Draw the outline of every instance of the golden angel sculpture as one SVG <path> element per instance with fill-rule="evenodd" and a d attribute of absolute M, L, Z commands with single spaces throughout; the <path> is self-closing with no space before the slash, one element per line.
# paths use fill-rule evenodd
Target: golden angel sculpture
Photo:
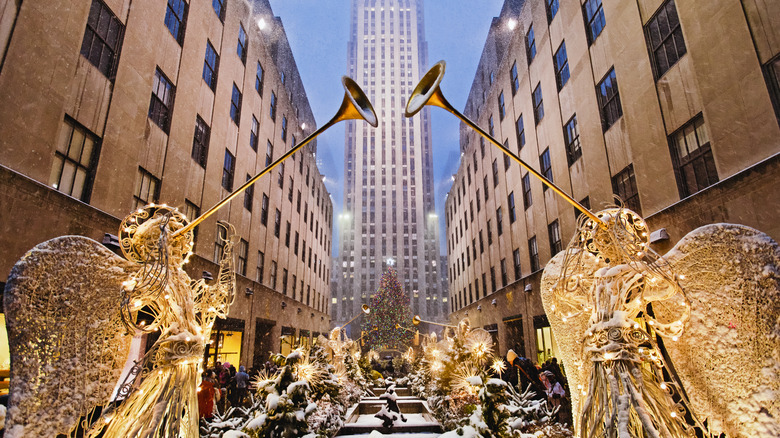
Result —
<path fill-rule="evenodd" d="M 729 224 L 707 225 L 689 233 L 663 258 L 650 250 L 647 225 L 635 212 L 621 208 L 612 208 L 596 213 L 603 225 L 582 215 L 577 232 L 568 248 L 549 261 L 542 278 L 542 299 L 555 336 L 561 350 L 570 385 L 577 433 L 581 437 L 695 437 L 694 427 L 715 437 L 724 432 L 728 437 L 780 437 L 780 292 L 778 288 L 780 248 L 769 236 L 748 227 Z"/>
<path fill-rule="evenodd" d="M 117 256 L 95 241 L 82 236 L 63 236 L 40 244 L 31 250 L 14 266 L 5 290 L 5 301 L 12 366 L 9 406 L 6 430 L 6 437 L 55 436 L 81 430 L 85 436 L 126 437 L 194 437 L 198 435 L 197 386 L 202 358 L 215 318 L 226 316 L 235 295 L 231 241 L 225 241 L 218 278 L 213 285 L 191 279 L 183 269 L 192 248 L 192 232 L 174 234 L 187 225 L 187 219 L 174 208 L 150 205 L 128 216 L 120 226 L 120 245 L 126 260 Z M 158 332 L 159 339 L 118 388 L 117 383 L 128 356 L 133 334 Z M 95 418 L 94 408 L 102 408 L 101 418 Z"/>

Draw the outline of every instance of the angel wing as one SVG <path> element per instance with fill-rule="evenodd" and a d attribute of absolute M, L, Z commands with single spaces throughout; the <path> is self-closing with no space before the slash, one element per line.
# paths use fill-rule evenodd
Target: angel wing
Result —
<path fill-rule="evenodd" d="M 708 419 L 711 432 L 725 433 L 730 437 L 780 437 L 780 294 L 779 285 L 780 248 L 769 236 L 746 226 L 727 224 L 716 224 L 702 227 L 690 232 L 664 257 L 673 267 L 690 302 L 690 318 L 679 341 L 665 340 L 665 345 L 697 415 Z M 655 316 L 661 318 L 676 311 L 673 307 L 653 304 Z"/>
<path fill-rule="evenodd" d="M 10 395 L 6 431 L 6 437 L 53 436 L 69 433 L 94 407 L 106 404 L 119 378 L 127 357 L 132 336 L 127 333 L 119 315 L 121 282 L 127 280 L 136 265 L 117 256 L 94 240 L 78 236 L 63 236 L 41 243 L 27 253 L 13 268 L 5 289 L 5 309 L 11 359 Z"/>
<path fill-rule="evenodd" d="M 582 312 L 581 306 L 586 300 L 580 293 L 590 290 L 593 279 L 592 273 L 607 265 L 587 251 L 575 250 L 575 254 L 568 254 L 568 257 L 578 257 L 579 274 L 575 277 L 578 284 L 562 285 L 567 256 L 566 251 L 560 252 L 549 261 L 544 270 L 541 281 L 541 294 L 542 302 L 561 355 L 562 364 L 568 379 L 574 415 L 573 430 L 579 430 L 579 415 L 582 399 L 588 390 L 585 386 L 589 383 L 589 368 L 584 366 L 587 359 L 584 354 L 582 342 L 583 335 L 588 327 L 590 312 Z"/>

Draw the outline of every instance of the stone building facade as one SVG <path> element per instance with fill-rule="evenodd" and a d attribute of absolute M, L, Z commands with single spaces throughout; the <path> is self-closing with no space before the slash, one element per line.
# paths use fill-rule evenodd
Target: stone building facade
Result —
<path fill-rule="evenodd" d="M 0 2 L 0 200 L 0 271 L 5 279 L 16 260 L 36 244 L 59 235 L 80 234 L 103 242 L 105 233 L 116 235 L 121 218 L 146 203 L 165 203 L 179 208 L 190 218 L 197 217 L 317 128 L 281 21 L 274 16 L 267 0 L 250 3 L 238 0 L 143 2 L 124 0 L 57 0 L 48 2 Z M 195 255 L 188 266 L 190 277 L 201 278 L 203 270 L 216 274 L 219 249 L 217 219 L 234 224 L 239 239 L 236 245 L 237 297 L 227 320 L 218 320 L 208 357 L 254 367 L 265 362 L 270 352 L 278 352 L 328 329 L 329 273 L 331 265 L 332 203 L 314 159 L 315 143 L 284 162 L 227 206 L 196 227 Z"/>
<path fill-rule="evenodd" d="M 488 35 L 464 113 L 582 204 L 596 211 L 614 203 L 613 194 L 648 220 L 654 249 L 663 255 L 689 231 L 708 223 L 729 222 L 752 226 L 777 239 L 780 235 L 778 185 L 780 181 L 780 115 L 778 79 L 780 75 L 780 5 L 750 0 L 704 1 L 644 0 L 624 2 L 536 0 L 506 0 Z M 501 354 L 510 348 L 539 362 L 547 359 L 556 350 L 541 303 L 538 284 L 546 261 L 565 247 L 575 230 L 577 214 L 571 205 L 464 126 L 461 131 L 462 160 L 445 204 L 452 321 L 468 316 L 473 324 L 497 333 Z"/>

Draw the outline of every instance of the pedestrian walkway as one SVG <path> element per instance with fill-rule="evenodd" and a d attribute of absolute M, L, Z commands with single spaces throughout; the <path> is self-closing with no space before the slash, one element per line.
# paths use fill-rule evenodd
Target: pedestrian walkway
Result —
<path fill-rule="evenodd" d="M 400 438 L 434 438 L 439 436 L 442 432 L 441 426 L 432 415 L 426 401 L 413 396 L 408 388 L 396 388 L 397 402 L 401 412 L 407 421 L 405 422 L 399 420 L 390 428 L 383 427 L 382 420 L 374 416 L 386 403 L 378 397 L 385 392 L 385 388 L 373 388 L 373 396 L 363 397 L 360 402 L 349 409 L 346 416 L 345 424 L 336 435 L 342 438 L 369 438 L 389 437 Z"/>

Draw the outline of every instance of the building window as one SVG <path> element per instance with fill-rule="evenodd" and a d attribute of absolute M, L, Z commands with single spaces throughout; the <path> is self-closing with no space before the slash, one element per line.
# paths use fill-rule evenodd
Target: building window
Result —
<path fill-rule="evenodd" d="M 288 249 L 290 245 L 291 231 L 291 224 L 288 220 L 286 223 L 285 240 L 285 245 Z"/>
<path fill-rule="evenodd" d="M 235 169 L 235 159 L 234 155 L 229 152 L 226 148 L 225 153 L 223 168 L 222 183 L 222 187 L 229 191 L 232 191 L 234 179 Z"/>
<path fill-rule="evenodd" d="M 612 177 L 612 181 L 613 193 L 621 199 L 626 207 L 641 215 L 641 206 L 633 168 L 633 164 L 629 164 L 628 166 Z"/>
<path fill-rule="evenodd" d="M 494 187 L 498 186 L 498 168 L 497 159 L 495 159 L 492 164 L 493 176 Z"/>
<path fill-rule="evenodd" d="M 205 169 L 207 161 L 210 137 L 210 128 L 198 114 L 196 117 L 196 124 L 193 142 L 192 152 L 191 156 L 199 165 Z"/>
<path fill-rule="evenodd" d="M 246 33 L 242 24 L 240 22 L 239 26 L 239 30 L 237 46 L 237 54 L 241 60 L 243 64 L 246 64 L 247 52 L 247 38 Z"/>
<path fill-rule="evenodd" d="M 499 96 L 498 100 L 499 114 L 500 121 L 504 121 L 503 120 L 505 116 L 505 104 L 503 91 L 502 91 Z"/>
<path fill-rule="evenodd" d="M 575 161 L 581 157 L 582 153 L 578 131 L 577 118 L 575 113 L 564 127 L 564 137 L 566 146 L 567 158 L 570 167 Z"/>
<path fill-rule="evenodd" d="M 273 91 L 271 96 L 270 103 L 270 108 L 269 113 L 271 120 L 275 121 L 276 111 L 276 96 L 274 92 Z"/>
<path fill-rule="evenodd" d="M 215 244 L 214 261 L 218 263 L 222 259 L 224 255 L 224 250 L 228 237 L 226 228 L 218 225 L 217 228 L 217 232 L 215 236 Z"/>
<path fill-rule="evenodd" d="M 231 98 L 230 116 L 234 123 L 239 127 L 240 121 L 241 106 L 242 98 L 242 94 L 234 82 Z"/>
<path fill-rule="evenodd" d="M 260 251 L 258 251 L 258 255 L 256 273 L 256 281 L 261 284 L 263 283 L 264 277 L 264 253 Z"/>
<path fill-rule="evenodd" d="M 503 224 L 502 211 L 502 207 L 499 207 L 496 211 L 497 231 L 497 236 L 501 236 L 503 232 Z"/>
<path fill-rule="evenodd" d="M 545 1 L 546 5 L 546 9 L 548 21 L 548 23 L 551 23 L 558 11 L 559 7 L 559 0 L 547 0 Z"/>
<path fill-rule="evenodd" d="M 488 246 L 492 245 L 493 241 L 493 237 L 491 225 L 491 220 L 488 219 L 487 222 L 487 234 Z"/>
<path fill-rule="evenodd" d="M 551 253 L 551 257 L 553 256 L 562 250 L 562 246 L 560 230 L 559 222 L 557 219 L 548 225 L 548 231 Z"/>
<path fill-rule="evenodd" d="M 519 248 L 515 248 L 517 249 L 514 249 L 513 254 L 514 270 L 515 280 L 517 280 L 521 279 L 522 275 L 521 274 L 521 262 Z"/>
<path fill-rule="evenodd" d="M 275 261 L 271 261 L 271 266 L 269 275 L 270 277 L 270 285 L 271 289 L 275 290 L 276 288 L 277 272 L 277 262 Z"/>
<path fill-rule="evenodd" d="M 88 203 L 90 196 L 99 154 L 99 145 L 98 138 L 87 130 L 70 119 L 66 118 L 62 128 L 64 132 L 59 137 L 50 176 L 49 185 L 61 192 Z"/>
<path fill-rule="evenodd" d="M 501 271 L 502 285 L 504 287 L 506 287 L 508 283 L 508 277 L 507 272 L 506 259 L 501 259 L 500 264 Z"/>
<path fill-rule="evenodd" d="M 247 187 L 244 192 L 244 205 L 245 209 L 251 212 L 252 210 L 253 202 L 254 184 Z M 251 179 L 251 175 L 247 174 L 246 177 L 246 181 L 249 181 Z"/>
<path fill-rule="evenodd" d="M 551 182 L 553 182 L 553 175 L 551 167 L 551 163 L 549 149 L 548 147 L 540 156 L 540 165 L 541 173 L 545 178 Z M 543 184 L 543 188 L 546 190 L 548 185 Z"/>
<path fill-rule="evenodd" d="M 586 196 L 586 197 L 579 201 L 580 202 L 578 203 L 586 209 L 590 209 L 590 202 L 589 197 Z M 582 213 L 579 209 L 575 207 L 574 209 L 574 213 L 575 223 L 578 223 L 579 219 L 582 214 Z"/>
<path fill-rule="evenodd" d="M 614 66 L 601 81 L 597 87 L 597 92 L 601 116 L 603 131 L 609 129 L 622 115 L 622 108 L 620 100 L 618 86 Z"/>
<path fill-rule="evenodd" d="M 219 18 L 220 20 L 224 22 L 225 12 L 225 1 L 227 0 L 212 0 L 212 6 L 216 14 Z"/>
<path fill-rule="evenodd" d="M 108 7 L 101 1 L 93 0 L 91 6 L 80 53 L 104 75 L 112 81 L 114 80 L 115 71 L 118 59 L 118 52 L 121 45 L 124 31 L 124 26 Z"/>
<path fill-rule="evenodd" d="M 670 136 L 670 145 L 681 198 L 689 196 L 719 181 L 710 145 L 709 135 L 702 116 L 700 114 Z"/>
<path fill-rule="evenodd" d="M 542 95 L 542 91 L 539 83 L 534 90 L 532 96 L 533 100 L 534 112 L 535 124 L 538 125 L 544 116 L 544 111 Z"/>
<path fill-rule="evenodd" d="M 770 95 L 775 111 L 778 122 L 780 125 L 780 54 L 763 65 L 764 76 Z"/>
<path fill-rule="evenodd" d="M 184 213 L 188 221 L 191 222 L 200 216 L 200 208 L 195 204 L 189 200 L 185 199 Z M 199 226 L 197 226 L 192 230 L 193 236 L 193 252 L 194 250 L 194 246 L 197 242 L 198 232 Z"/>
<path fill-rule="evenodd" d="M 240 239 L 238 250 L 238 256 L 237 271 L 241 276 L 246 276 L 246 272 L 248 255 L 248 243 L 245 239 Z"/>
<path fill-rule="evenodd" d="M 516 61 L 515 61 L 512 66 L 510 71 L 511 77 L 511 85 L 512 95 L 514 96 L 517 92 L 519 88 L 519 80 Z"/>
<path fill-rule="evenodd" d="M 286 142 L 287 132 L 287 120 L 286 116 L 283 116 L 282 120 L 281 133 L 281 138 L 283 142 Z"/>
<path fill-rule="evenodd" d="M 133 210 L 136 210 L 145 206 L 151 203 L 157 203 L 159 200 L 160 184 L 160 180 L 144 169 L 139 167 L 133 199 Z"/>
<path fill-rule="evenodd" d="M 527 210 L 532 204 L 532 197 L 530 181 L 530 174 L 526 173 L 522 178 L 522 185 L 524 208 Z"/>
<path fill-rule="evenodd" d="M 186 26 L 186 21 L 188 6 L 184 0 L 168 0 L 166 13 L 164 22 L 169 31 L 180 45 L 182 45 Z"/>
<path fill-rule="evenodd" d="M 175 92 L 175 88 L 163 73 L 158 68 L 155 73 L 148 117 L 158 125 L 165 133 L 169 133 L 170 129 L 170 122 Z"/>
<path fill-rule="evenodd" d="M 259 61 L 257 65 L 255 88 L 257 92 L 261 97 L 263 92 L 263 87 L 264 71 Z"/>
<path fill-rule="evenodd" d="M 281 224 L 281 211 L 277 208 L 275 212 L 274 232 L 274 236 L 277 238 L 281 237 L 280 236 Z"/>
<path fill-rule="evenodd" d="M 682 33 L 680 24 L 675 5 L 674 0 L 669 0 L 663 5 L 645 27 L 646 37 L 650 48 L 656 75 L 656 79 L 660 77 L 674 65 L 686 52 L 686 48 Z"/>
<path fill-rule="evenodd" d="M 278 184 L 279 188 L 282 189 L 284 188 L 284 176 L 285 168 L 284 163 L 280 163 L 279 165 Z M 290 192 L 289 197 L 290 200 L 292 200 L 292 192 Z"/>
<path fill-rule="evenodd" d="M 269 141 L 267 141 L 267 147 L 266 154 L 265 167 L 269 166 L 272 162 L 273 158 L 273 144 Z"/>
<path fill-rule="evenodd" d="M 588 39 L 589 44 L 593 44 L 602 31 L 605 26 L 605 18 L 602 6 L 602 0 L 586 0 L 583 7 L 586 23 Z"/>
<path fill-rule="evenodd" d="M 560 46 L 556 52 L 554 56 L 554 65 L 556 73 L 556 79 L 559 92 L 567 82 L 570 76 L 566 49 L 565 42 L 562 42 Z"/>
<path fill-rule="evenodd" d="M 490 271 L 491 276 L 491 280 L 492 292 L 494 292 L 497 290 L 497 286 L 496 279 L 495 271 L 494 267 L 491 266 Z"/>
<path fill-rule="evenodd" d="M 536 50 L 534 32 L 533 25 L 530 25 L 528 31 L 526 35 L 526 41 L 528 64 L 530 65 L 534 58 L 536 54 Z"/>
<path fill-rule="evenodd" d="M 252 119 L 252 124 L 250 134 L 250 147 L 256 152 L 258 147 L 259 137 L 258 130 L 259 132 L 259 123 L 257 119 L 256 119 L 253 114 Z"/>
<path fill-rule="evenodd" d="M 267 195 L 263 194 L 262 198 L 261 209 L 261 223 L 262 225 L 267 226 L 268 213 L 269 203 L 269 199 Z"/>
<path fill-rule="evenodd" d="M 510 224 L 514 223 L 516 219 L 514 194 L 513 192 L 508 195 L 508 209 Z"/>
<path fill-rule="evenodd" d="M 215 91 L 216 87 L 219 61 L 219 56 L 210 41 L 207 41 L 207 45 L 204 62 L 202 77 L 212 91 Z"/>
<path fill-rule="evenodd" d="M 491 137 L 495 135 L 494 132 L 494 123 L 492 115 L 489 118 L 489 134 Z"/>
<path fill-rule="evenodd" d="M 540 268 L 538 249 L 537 245 L 536 236 L 533 236 L 528 242 L 529 254 L 531 265 L 531 271 L 534 272 L 538 271 Z"/>
<path fill-rule="evenodd" d="M 520 151 L 526 143 L 524 128 L 524 123 L 522 113 L 516 121 L 515 128 L 516 126 L 516 132 L 518 147 L 518 151 Z"/>

